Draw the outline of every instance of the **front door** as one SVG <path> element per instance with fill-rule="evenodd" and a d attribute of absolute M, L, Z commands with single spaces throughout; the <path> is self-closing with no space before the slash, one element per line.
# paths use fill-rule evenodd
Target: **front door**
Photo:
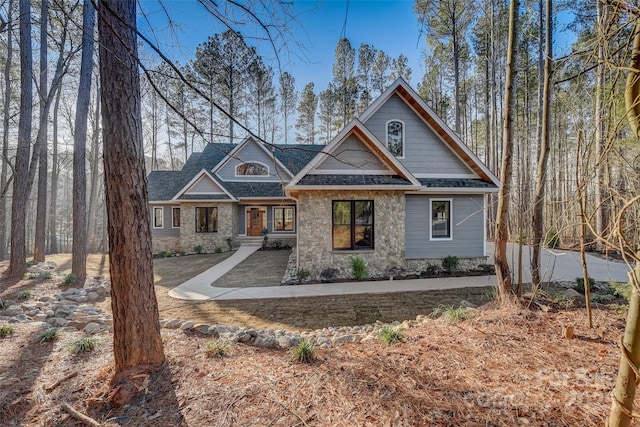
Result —
<path fill-rule="evenodd" d="M 260 236 L 266 225 L 265 221 L 266 217 L 266 212 L 264 208 L 251 208 L 247 210 L 247 236 Z"/>

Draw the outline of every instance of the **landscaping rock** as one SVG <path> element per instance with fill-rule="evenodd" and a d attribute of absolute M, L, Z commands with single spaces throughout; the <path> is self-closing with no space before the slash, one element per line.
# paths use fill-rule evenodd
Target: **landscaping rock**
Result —
<path fill-rule="evenodd" d="M 3 315 L 11 317 L 14 316 L 18 315 L 23 313 L 22 307 L 18 305 L 10 305 L 3 310 Z"/>
<path fill-rule="evenodd" d="M 263 336 L 261 335 L 256 338 L 254 345 L 258 347 L 267 348 L 276 348 L 279 346 L 277 341 L 274 336 Z"/>
<path fill-rule="evenodd" d="M 60 317 L 54 317 L 47 319 L 47 323 L 51 325 L 53 327 L 61 327 L 65 326 L 69 322 L 65 319 Z"/>
<path fill-rule="evenodd" d="M 88 334 L 94 334 L 99 333 L 106 329 L 105 327 L 97 323 L 91 322 L 84 327 L 83 331 Z"/>
<path fill-rule="evenodd" d="M 181 320 L 177 319 L 170 319 L 165 323 L 164 327 L 168 329 L 177 329 L 181 326 L 182 322 Z"/>
<path fill-rule="evenodd" d="M 565 292 L 564 290 L 563 296 L 567 299 L 572 301 L 575 300 L 579 300 L 584 299 L 584 295 L 578 292 L 574 289 L 569 288 Z"/>
<path fill-rule="evenodd" d="M 186 321 L 180 326 L 180 330 L 185 331 L 193 328 L 195 324 L 194 322 L 190 321 Z"/>
<path fill-rule="evenodd" d="M 210 325 L 206 324 L 195 324 L 192 329 L 197 332 L 202 334 L 206 334 L 210 333 L 208 331 L 210 327 Z"/>

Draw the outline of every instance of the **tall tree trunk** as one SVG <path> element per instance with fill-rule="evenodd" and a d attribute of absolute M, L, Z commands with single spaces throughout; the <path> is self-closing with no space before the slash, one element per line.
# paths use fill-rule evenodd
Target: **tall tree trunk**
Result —
<path fill-rule="evenodd" d="M 509 33 L 507 55 L 505 83 L 502 162 L 500 174 L 501 185 L 499 191 L 496 223 L 495 250 L 494 256 L 498 286 L 498 297 L 501 305 L 507 305 L 513 302 L 511 290 L 511 276 L 508 262 L 507 245 L 509 234 L 508 220 L 509 221 L 508 211 L 511 194 L 512 160 L 513 148 L 513 117 L 515 100 L 513 96 L 513 75 L 515 71 L 515 66 L 517 39 L 517 28 L 519 0 L 511 0 L 509 16 Z"/>
<path fill-rule="evenodd" d="M 11 71 L 13 51 L 13 32 L 11 27 L 7 27 L 7 47 L 4 71 L 4 95 L 3 118 L 3 128 L 2 157 L 0 161 L 1 170 L 0 175 L 0 260 L 6 259 L 7 237 L 7 200 L 6 193 L 9 183 L 8 177 L 9 177 L 8 171 L 10 168 L 10 164 L 8 156 L 9 148 L 10 107 L 12 90 L 11 89 Z M 8 9 L 7 22 L 11 23 L 13 19 L 12 15 L 13 5 L 13 0 L 9 0 Z"/>
<path fill-rule="evenodd" d="M 59 86 L 56 96 L 53 111 L 53 131 L 52 164 L 50 193 L 49 222 L 48 252 L 53 254 L 58 253 L 57 222 L 57 205 L 58 191 L 59 175 L 58 152 L 58 118 L 59 106 L 62 90 Z"/>
<path fill-rule="evenodd" d="M 597 21 L 598 65 L 596 69 L 596 83 L 595 120 L 596 124 L 595 141 L 596 174 L 595 187 L 595 206 L 596 210 L 595 217 L 595 231 L 600 236 L 605 236 L 607 225 L 609 221 L 608 214 L 608 208 L 606 200 L 605 163 L 604 154 L 606 143 L 605 139 L 606 135 L 605 126 L 607 113 L 604 106 L 605 74 L 605 38 L 607 23 L 607 8 L 606 3 L 600 0 L 596 0 L 597 16 Z M 601 239 L 596 239 L 596 249 L 602 251 L 604 247 Z"/>
<path fill-rule="evenodd" d="M 140 83 L 138 73 L 136 33 L 136 2 L 125 0 L 100 0 L 99 7 L 100 71 L 102 106 L 105 178 L 109 244 L 113 323 L 115 375 L 113 379 L 114 383 L 124 379 L 139 368 L 161 365 L 165 359 L 160 331 L 157 300 L 154 292 L 150 219 L 144 157 L 142 131 Z"/>
<path fill-rule="evenodd" d="M 90 188 L 89 205 L 87 223 L 87 231 L 89 235 L 89 246 L 91 250 L 96 250 L 99 246 L 97 243 L 98 236 L 102 237 L 98 240 L 102 241 L 105 233 L 99 232 L 95 226 L 96 222 L 96 216 L 98 201 L 98 193 L 100 149 L 100 128 L 99 124 L 100 120 L 100 90 L 98 85 L 96 85 L 95 116 L 92 138 L 92 149 L 90 165 L 91 173 L 91 181 Z"/>
<path fill-rule="evenodd" d="M 46 222 L 46 210 L 48 167 L 47 145 L 48 133 L 48 110 L 45 100 L 48 95 L 48 50 L 47 46 L 48 16 L 48 0 L 42 0 L 41 4 L 40 21 L 40 39 L 39 92 L 40 105 L 39 112 L 39 124 L 36 147 L 33 151 L 38 150 L 38 175 L 37 198 L 34 244 L 34 261 L 39 262 L 45 262 Z"/>
<path fill-rule="evenodd" d="M 72 256 L 72 273 L 77 284 L 84 286 L 86 275 L 87 230 L 86 223 L 86 149 L 88 116 L 91 92 L 91 86 L 93 59 L 94 10 L 91 0 L 84 0 L 83 11 L 83 25 L 82 50 L 79 85 L 76 108 L 74 142 L 73 165 L 73 233 Z"/>
<path fill-rule="evenodd" d="M 544 240 L 544 214 L 545 190 L 550 143 L 550 106 L 552 66 L 552 34 L 553 30 L 552 17 L 552 0 L 546 0 L 545 18 L 546 22 L 544 77 L 541 129 L 541 137 L 539 143 L 539 153 L 538 158 L 534 199 L 532 224 L 533 230 L 532 255 L 531 265 L 532 271 L 532 282 L 534 286 L 540 286 L 541 282 L 541 266 L 540 255 Z"/>
<path fill-rule="evenodd" d="M 25 242 L 26 208 L 28 196 L 28 172 L 32 125 L 32 80 L 33 76 L 32 65 L 31 17 L 29 0 L 19 0 L 19 6 L 20 16 L 19 20 L 20 48 L 20 76 L 21 86 L 18 139 L 14 169 L 11 229 L 11 247 L 10 266 L 8 270 L 9 275 L 13 277 L 22 277 L 26 271 L 26 247 Z"/>
<path fill-rule="evenodd" d="M 629 272 L 629 282 L 632 286 L 632 292 L 621 349 L 623 353 L 620 361 L 616 384 L 613 393 L 613 403 L 607 423 L 607 427 L 627 427 L 631 425 L 634 402 L 638 378 L 636 372 L 640 364 L 640 263 L 638 259 L 640 253 L 635 252 L 636 268 Z M 640 133 L 640 22 L 636 20 L 633 29 L 633 47 L 630 68 L 627 78 L 625 93 L 625 104 L 627 111 L 627 119 L 633 135 L 637 138 Z M 640 197 L 636 197 L 624 206 L 618 216 L 618 222 L 622 224 L 624 212 L 631 204 L 640 202 Z M 620 248 L 624 252 L 628 250 L 637 250 L 637 248 Z M 618 225 L 619 230 L 623 227 Z"/>

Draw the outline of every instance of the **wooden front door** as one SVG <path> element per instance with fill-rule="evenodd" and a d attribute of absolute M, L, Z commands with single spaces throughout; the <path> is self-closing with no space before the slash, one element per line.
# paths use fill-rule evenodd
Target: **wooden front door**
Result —
<path fill-rule="evenodd" d="M 265 227 L 265 217 L 266 211 L 262 208 L 252 208 L 247 211 L 247 236 L 260 236 L 262 232 Z"/>

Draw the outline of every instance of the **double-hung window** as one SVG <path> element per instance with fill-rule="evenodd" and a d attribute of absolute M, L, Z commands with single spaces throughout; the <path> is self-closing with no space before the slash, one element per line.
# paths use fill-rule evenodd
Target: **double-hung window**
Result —
<path fill-rule="evenodd" d="M 451 199 L 431 199 L 431 240 L 452 240 L 451 208 Z"/>
<path fill-rule="evenodd" d="M 218 214 L 217 207 L 196 207 L 196 233 L 209 233 L 218 231 Z"/>
<path fill-rule="evenodd" d="M 273 231 L 294 231 L 294 207 L 273 207 Z"/>
<path fill-rule="evenodd" d="M 180 228 L 181 217 L 180 216 L 180 208 L 178 207 L 173 207 L 172 210 L 172 227 L 175 228 Z"/>
<path fill-rule="evenodd" d="M 332 201 L 332 245 L 334 250 L 347 250 L 370 249 L 374 249 L 374 202 L 371 200 L 353 200 L 349 201 Z"/>
<path fill-rule="evenodd" d="M 153 227 L 156 228 L 163 228 L 163 213 L 164 211 L 162 207 L 154 207 L 153 210 Z"/>

